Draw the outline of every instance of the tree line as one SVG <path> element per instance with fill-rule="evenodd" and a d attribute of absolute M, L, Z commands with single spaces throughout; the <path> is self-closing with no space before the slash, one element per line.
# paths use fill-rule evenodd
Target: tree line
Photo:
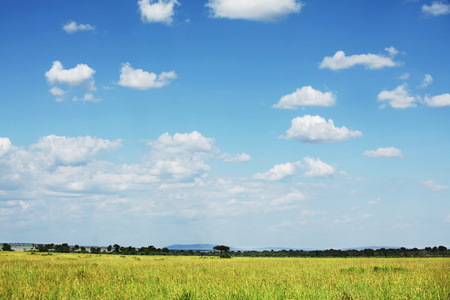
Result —
<path fill-rule="evenodd" d="M 450 250 L 444 246 L 434 247 L 426 247 L 422 249 L 415 248 L 409 249 L 404 247 L 398 248 L 365 249 L 359 250 L 354 249 L 346 250 L 337 250 L 333 249 L 308 251 L 304 250 L 291 250 L 242 251 L 230 251 L 230 247 L 223 245 L 217 245 L 210 251 L 178 250 L 170 250 L 167 248 L 157 248 L 153 246 L 135 248 L 131 246 L 125 247 L 118 244 L 110 245 L 106 247 L 98 247 L 94 246 L 88 247 L 76 245 L 71 246 L 67 243 L 57 244 L 37 244 L 27 251 L 36 252 L 78 253 L 105 254 L 136 255 L 180 255 L 203 256 L 219 256 L 223 258 L 238 257 L 450 257 Z M 7 243 L 2 244 L 1 251 L 13 251 L 12 247 Z"/>

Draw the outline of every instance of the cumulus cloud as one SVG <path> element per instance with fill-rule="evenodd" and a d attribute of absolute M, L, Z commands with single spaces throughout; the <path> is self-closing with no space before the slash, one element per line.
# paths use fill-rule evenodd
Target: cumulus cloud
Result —
<path fill-rule="evenodd" d="M 440 95 L 431 97 L 427 96 L 424 99 L 424 103 L 429 106 L 432 107 L 439 107 L 450 106 L 450 95 L 449 93 L 445 93 Z"/>
<path fill-rule="evenodd" d="M 0 137 L 0 157 L 5 154 L 10 150 L 12 145 L 11 142 L 9 138 L 4 138 Z"/>
<path fill-rule="evenodd" d="M 273 168 L 268 171 L 264 173 L 258 173 L 254 175 L 254 179 L 259 179 L 271 181 L 277 181 L 286 180 L 292 177 L 296 172 L 296 167 L 302 166 L 300 162 L 290 163 L 289 161 L 288 163 L 275 165 Z"/>
<path fill-rule="evenodd" d="M 175 5 L 179 5 L 179 2 L 176 0 L 139 0 L 138 4 L 141 15 L 141 21 L 149 23 L 164 23 L 168 25 L 171 25 L 173 21 L 174 9 Z"/>
<path fill-rule="evenodd" d="M 381 69 L 387 67 L 393 67 L 398 65 L 399 63 L 393 61 L 392 59 L 394 55 L 398 53 L 396 49 L 392 47 L 384 49 L 389 53 L 391 57 L 381 55 L 371 54 L 364 54 L 347 56 L 343 51 L 338 51 L 331 57 L 325 57 L 318 67 L 322 68 L 326 68 L 337 71 L 337 70 L 346 69 L 358 65 L 362 65 L 369 69 Z"/>
<path fill-rule="evenodd" d="M 449 189 L 449 186 L 442 185 L 438 184 L 435 182 L 431 180 L 426 181 L 422 182 L 423 186 L 424 186 L 434 192 L 439 191 L 441 191 Z"/>
<path fill-rule="evenodd" d="M 196 152 L 209 153 L 217 151 L 214 145 L 214 139 L 205 137 L 200 133 L 196 131 L 191 132 L 193 133 L 176 133 L 172 136 L 168 133 L 162 134 L 157 140 L 153 141 L 149 141 L 147 144 L 156 151 L 157 151 L 159 155 L 164 156 L 169 155 L 191 153 Z"/>
<path fill-rule="evenodd" d="M 65 137 L 52 135 L 40 138 L 38 143 L 33 144 L 27 149 L 13 146 L 8 138 L 0 138 L 0 192 L 5 189 L 21 189 L 25 187 L 42 193 L 67 197 L 73 197 L 91 193 L 107 194 L 116 192 L 145 190 L 158 188 L 158 186 L 148 186 L 148 184 L 162 184 L 190 182 L 195 182 L 199 185 L 211 169 L 205 162 L 218 152 L 214 144 L 214 140 L 203 136 L 198 131 L 185 134 L 162 134 L 157 140 L 148 142 L 150 149 L 149 155 L 145 155 L 141 163 L 126 165 L 116 164 L 105 161 L 98 160 L 99 152 L 112 151 L 122 146 L 122 140 L 108 140 L 86 136 L 82 137 Z"/>
<path fill-rule="evenodd" d="M 388 147 L 382 148 L 382 147 L 375 150 L 368 150 L 363 153 L 364 156 L 373 157 L 391 157 L 402 158 L 404 157 L 402 151 L 396 148 L 392 147 Z"/>
<path fill-rule="evenodd" d="M 418 106 L 414 103 L 419 100 L 415 97 L 410 95 L 406 89 L 408 84 L 404 84 L 399 86 L 395 89 L 391 91 L 384 90 L 377 95 L 378 102 L 386 102 L 392 107 L 398 109 L 403 109 Z M 386 107 L 384 103 L 381 107 L 382 108 Z"/>
<path fill-rule="evenodd" d="M 208 0 L 210 1 L 205 5 L 210 8 L 212 17 L 218 18 L 243 19 L 257 21 L 274 21 L 283 18 L 292 13 L 299 13 L 303 5 L 302 2 L 294 0 L 248 0 L 244 1 L 238 0 Z"/>
<path fill-rule="evenodd" d="M 429 74 L 425 74 L 425 76 L 423 80 L 421 85 L 420 86 L 421 88 L 425 88 L 429 86 L 433 81 L 433 79 L 431 75 Z"/>
<path fill-rule="evenodd" d="M 282 97 L 277 104 L 273 105 L 274 108 L 291 109 L 296 109 L 300 106 L 321 106 L 326 107 L 334 105 L 336 101 L 336 97 L 333 93 L 329 92 L 322 92 L 314 89 L 310 86 L 305 86 L 300 89 L 298 89 L 293 93 Z"/>
<path fill-rule="evenodd" d="M 62 63 L 59 61 L 54 61 L 51 69 L 45 73 L 46 78 L 50 84 L 61 84 L 69 86 L 83 86 L 87 85 L 91 89 L 93 86 L 93 74 L 96 72 L 86 64 L 79 64 L 75 67 L 70 69 L 64 69 Z"/>
<path fill-rule="evenodd" d="M 315 159 L 310 157 L 305 157 L 303 161 L 304 161 L 305 172 L 304 176 L 306 177 L 319 178 L 328 178 L 333 176 L 337 174 L 338 172 L 336 168 L 324 162 L 319 159 Z"/>
<path fill-rule="evenodd" d="M 31 146 L 31 149 L 37 149 L 46 154 L 47 157 L 59 164 L 64 164 L 68 165 L 84 163 L 93 158 L 100 150 L 114 150 L 120 147 L 122 143 L 120 140 L 111 141 L 88 136 L 84 137 L 69 137 L 50 135 L 40 139 L 39 142 Z"/>
<path fill-rule="evenodd" d="M 122 86 L 127 87 L 134 89 L 145 90 L 153 88 L 160 88 L 167 85 L 171 83 L 171 81 L 177 77 L 174 71 L 168 72 L 163 72 L 158 75 L 154 73 L 150 73 L 141 69 L 133 69 L 129 63 L 122 64 L 120 79 L 118 84 Z"/>
<path fill-rule="evenodd" d="M 433 1 L 431 5 L 423 5 L 421 9 L 424 14 L 432 16 L 437 16 L 450 14 L 450 4 L 442 2 L 443 1 Z"/>
<path fill-rule="evenodd" d="M 63 90 L 60 86 L 68 88 L 72 88 L 76 87 L 86 91 L 96 91 L 95 82 L 93 76 L 96 71 L 85 64 L 79 64 L 75 67 L 70 69 L 65 69 L 60 61 L 54 61 L 51 69 L 46 72 L 45 75 L 49 84 L 51 85 L 50 92 L 52 95 L 56 96 L 56 101 L 62 101 L 67 91 Z"/>
<path fill-rule="evenodd" d="M 157 140 L 147 142 L 148 146 L 152 148 L 149 162 L 153 174 L 161 176 L 165 178 L 179 180 L 189 180 L 196 176 L 200 176 L 209 172 L 210 168 L 205 161 L 211 158 L 218 150 L 214 145 L 214 139 L 205 137 L 200 133 L 196 131 L 190 133 L 177 133 L 172 136 L 168 133 L 162 134 Z"/>
<path fill-rule="evenodd" d="M 63 25 L 63 30 L 70 34 L 75 33 L 81 31 L 91 31 L 95 30 L 95 26 L 94 26 L 87 24 L 78 24 L 74 21 L 71 21 Z"/>
<path fill-rule="evenodd" d="M 285 136 L 281 136 L 281 138 L 289 139 L 293 139 L 304 142 L 311 143 L 318 143 L 329 144 L 343 142 L 351 138 L 362 137 L 362 132 L 355 130 L 350 130 L 344 126 L 342 127 L 335 127 L 333 119 L 326 120 L 318 115 L 314 116 L 306 115 L 305 116 L 292 119 L 291 124 L 291 128 L 288 129 Z"/>

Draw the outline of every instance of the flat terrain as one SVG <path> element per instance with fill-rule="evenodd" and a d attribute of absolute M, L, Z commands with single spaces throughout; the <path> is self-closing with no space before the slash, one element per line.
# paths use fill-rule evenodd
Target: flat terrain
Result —
<path fill-rule="evenodd" d="M 173 256 L 136 256 L 73 254 L 51 254 L 15 252 L 0 252 L 0 299 L 450 299 L 450 258 L 237 258 L 227 259 Z"/>

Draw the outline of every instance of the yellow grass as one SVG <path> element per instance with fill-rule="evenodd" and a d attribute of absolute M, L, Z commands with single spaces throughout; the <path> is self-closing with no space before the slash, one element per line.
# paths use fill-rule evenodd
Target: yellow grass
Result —
<path fill-rule="evenodd" d="M 48 255 L 13 252 L 0 252 L 0 299 L 450 299 L 450 258 L 237 258 L 227 259 L 169 256 L 135 256 L 72 254 L 58 254 Z"/>

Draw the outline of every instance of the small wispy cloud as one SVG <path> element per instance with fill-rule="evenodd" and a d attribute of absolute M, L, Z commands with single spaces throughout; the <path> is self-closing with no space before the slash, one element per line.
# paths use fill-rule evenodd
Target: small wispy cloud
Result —
<path fill-rule="evenodd" d="M 95 26 L 88 24 L 76 24 L 78 23 L 74 21 L 70 21 L 63 25 L 63 30 L 70 34 L 71 34 L 82 31 L 93 31 L 95 30 Z"/>
<path fill-rule="evenodd" d="M 421 85 L 418 87 L 422 88 L 425 88 L 429 86 L 433 81 L 433 77 L 429 74 L 425 74 L 424 78 Z"/>
<path fill-rule="evenodd" d="M 423 5 L 421 9 L 424 14 L 431 16 L 437 16 L 450 14 L 450 4 L 446 3 L 442 1 L 433 1 L 431 5 Z"/>
<path fill-rule="evenodd" d="M 431 180 L 427 180 L 422 182 L 422 185 L 427 188 L 434 192 L 446 190 L 450 188 L 449 186 L 437 184 L 437 183 Z"/>
<path fill-rule="evenodd" d="M 368 150 L 363 153 L 364 156 L 373 157 L 391 157 L 402 158 L 404 157 L 402 151 L 394 147 L 382 147 L 375 150 Z"/>

